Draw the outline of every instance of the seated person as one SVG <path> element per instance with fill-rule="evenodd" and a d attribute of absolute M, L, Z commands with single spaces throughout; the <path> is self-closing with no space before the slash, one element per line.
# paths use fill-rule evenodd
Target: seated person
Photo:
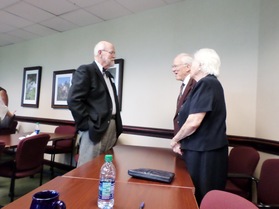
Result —
<path fill-rule="evenodd" d="M 9 128 L 12 124 L 14 120 L 15 115 L 9 111 L 8 106 L 8 96 L 6 90 L 1 87 L 0 88 L 0 129 L 3 128 Z"/>

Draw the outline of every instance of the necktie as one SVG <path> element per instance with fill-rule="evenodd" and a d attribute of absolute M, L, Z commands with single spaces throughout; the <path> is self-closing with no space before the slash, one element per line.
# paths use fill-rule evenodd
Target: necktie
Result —
<path fill-rule="evenodd" d="M 180 88 L 179 99 L 180 99 L 183 93 L 183 89 L 185 85 L 183 82 Z"/>
<path fill-rule="evenodd" d="M 111 79 L 113 79 L 113 77 L 111 73 L 107 70 L 103 68 L 103 76 L 106 83 L 107 87 L 109 91 L 110 96 L 112 101 L 112 114 L 115 115 L 116 113 L 116 105 L 115 100 L 116 94 L 115 96 L 114 90 L 112 85 L 114 84 L 111 83 Z"/>
<path fill-rule="evenodd" d="M 113 75 L 110 73 L 111 72 L 103 68 L 102 73 L 103 71 L 103 75 L 105 75 L 110 78 L 113 79 L 114 79 Z"/>

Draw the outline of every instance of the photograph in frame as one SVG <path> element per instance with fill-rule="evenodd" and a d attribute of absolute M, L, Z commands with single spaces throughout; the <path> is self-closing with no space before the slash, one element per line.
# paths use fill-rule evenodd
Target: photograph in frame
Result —
<path fill-rule="evenodd" d="M 122 107 L 122 94 L 123 82 L 124 64 L 124 59 L 115 59 L 115 63 L 114 66 L 113 66 L 108 69 L 114 78 L 114 82 L 116 87 L 117 93 L 120 109 L 121 111 Z"/>
<path fill-rule="evenodd" d="M 72 81 L 73 75 L 75 71 L 74 69 L 69 69 L 71 70 L 54 71 L 53 74 L 53 79 L 52 98 L 52 108 L 57 108 L 66 109 L 68 108 L 67 99 L 69 90 L 72 83 Z"/>
<path fill-rule="evenodd" d="M 24 68 L 23 74 L 23 78 L 22 95 L 21 106 L 26 107 L 32 107 L 37 108 L 39 107 L 40 87 L 41 83 L 41 79 L 42 67 L 40 66 L 36 66 L 32 67 L 28 67 Z"/>

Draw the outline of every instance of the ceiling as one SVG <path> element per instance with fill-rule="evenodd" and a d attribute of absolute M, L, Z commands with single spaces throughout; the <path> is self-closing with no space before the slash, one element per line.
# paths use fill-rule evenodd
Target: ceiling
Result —
<path fill-rule="evenodd" d="M 155 8 L 162 7 L 177 2 L 184 1 L 182 0 L 0 0 L 0 47 L 22 42 L 29 40 L 62 32 L 85 26 L 94 24 L 132 14 Z"/>

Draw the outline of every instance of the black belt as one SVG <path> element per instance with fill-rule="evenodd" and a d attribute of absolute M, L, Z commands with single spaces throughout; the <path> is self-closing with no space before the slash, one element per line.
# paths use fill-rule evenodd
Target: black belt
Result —
<path fill-rule="evenodd" d="M 112 115 L 111 118 L 111 119 L 115 120 L 116 119 L 116 115 Z"/>

